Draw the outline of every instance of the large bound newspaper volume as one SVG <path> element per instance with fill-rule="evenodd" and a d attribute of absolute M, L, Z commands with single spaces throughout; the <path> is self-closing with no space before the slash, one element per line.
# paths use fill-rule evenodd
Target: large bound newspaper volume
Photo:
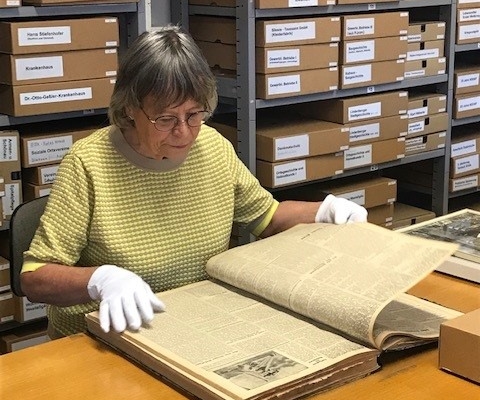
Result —
<path fill-rule="evenodd" d="M 105 333 L 100 329 L 97 312 L 86 315 L 89 331 L 127 356 L 202 399 L 293 399 L 332 388 L 367 375 L 379 368 L 377 358 L 381 351 L 400 350 L 438 340 L 439 327 L 442 322 L 460 315 L 457 311 L 408 295 L 406 291 L 430 273 L 457 249 L 456 245 L 411 236 L 366 223 L 340 225 L 322 224 L 302 224 L 280 234 L 231 249 L 210 259 L 206 266 L 210 279 L 157 294 L 166 303 L 166 311 L 155 315 L 153 322 L 136 332 Z"/>

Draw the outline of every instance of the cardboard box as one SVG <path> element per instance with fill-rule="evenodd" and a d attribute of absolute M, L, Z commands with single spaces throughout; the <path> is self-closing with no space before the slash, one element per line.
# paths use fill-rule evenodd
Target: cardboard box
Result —
<path fill-rule="evenodd" d="M 94 0 L 96 1 L 88 0 L 23 0 L 23 4 L 28 4 L 41 6 L 44 5 L 59 5 L 63 4 L 67 5 L 74 4 L 91 4 L 94 2 L 97 4 L 121 3 L 132 3 L 140 1 L 138 0 Z"/>
<path fill-rule="evenodd" d="M 407 135 L 408 127 L 408 116 L 404 114 L 402 115 L 392 116 L 383 118 L 373 119 L 366 121 L 361 121 L 353 123 L 349 123 L 345 125 L 349 128 L 349 145 L 353 145 L 401 137 Z"/>
<path fill-rule="evenodd" d="M 42 129 L 26 131 L 22 132 L 21 143 L 21 164 L 23 168 L 52 164 L 58 164 L 76 141 L 86 137 L 95 131 L 96 128 L 78 126 L 78 128 L 72 127 L 64 127 L 46 131 Z"/>
<path fill-rule="evenodd" d="M 466 176 L 475 174 L 480 173 L 480 151 L 475 153 L 451 158 L 450 161 L 450 178 L 453 179 Z"/>
<path fill-rule="evenodd" d="M 23 329 L 18 329 L 9 334 L 4 335 L 0 337 L 0 354 L 4 354 L 19 350 L 36 345 L 48 342 L 50 339 L 45 328 L 37 328 L 27 327 Z"/>
<path fill-rule="evenodd" d="M 293 6 L 291 0 L 255 0 L 255 4 L 256 8 L 261 9 L 282 8 L 299 7 L 303 6 L 301 2 L 296 2 Z M 333 5 L 337 4 L 337 0 L 317 0 L 315 3 L 316 6 L 322 6 Z M 307 2 L 306 6 L 310 6 L 311 4 Z M 388 1 L 394 1 L 390 0 Z"/>
<path fill-rule="evenodd" d="M 441 113 L 446 111 L 447 101 L 447 96 L 443 94 L 434 93 L 430 93 L 414 92 L 409 92 L 408 109 L 408 118 L 414 118 L 423 117 L 434 114 Z"/>
<path fill-rule="evenodd" d="M 224 17 L 200 15 L 191 15 L 189 18 L 189 32 L 196 41 L 216 42 L 219 43 L 236 45 L 236 26 L 235 19 L 230 17 Z"/>
<path fill-rule="evenodd" d="M 409 43 L 416 42 L 423 42 L 435 40 L 445 39 L 446 27 L 446 23 L 443 21 L 426 21 L 424 22 L 410 22 L 408 29 L 408 35 L 407 35 Z"/>
<path fill-rule="evenodd" d="M 22 188 L 24 201 L 28 201 L 41 197 L 49 195 L 53 184 L 37 185 L 27 182 L 23 182 Z"/>
<path fill-rule="evenodd" d="M 408 43 L 407 49 L 407 54 L 406 61 L 424 60 L 434 58 L 439 58 L 444 56 L 445 41 L 443 40 L 435 40 L 423 42 L 416 42 Z"/>
<path fill-rule="evenodd" d="M 392 60 L 406 58 L 407 52 L 407 36 L 394 36 L 392 37 L 375 38 L 371 39 L 346 41 L 341 42 L 340 55 L 340 60 L 341 64 L 351 64 Z"/>
<path fill-rule="evenodd" d="M 376 85 L 387 83 L 398 82 L 404 80 L 405 68 L 405 59 L 399 59 L 399 60 L 375 62 L 367 64 L 359 64 L 350 66 L 340 66 L 340 88 L 343 89 Z"/>
<path fill-rule="evenodd" d="M 465 190 L 470 189 L 480 188 L 480 174 L 474 174 L 472 175 L 468 175 L 464 177 L 459 178 L 449 179 L 449 193 L 453 193 Z"/>
<path fill-rule="evenodd" d="M 262 99 L 268 99 L 286 97 L 299 95 L 332 91 L 338 89 L 338 67 L 331 67 L 331 68 L 297 71 L 288 73 L 270 74 L 266 75 L 260 74 L 256 74 L 256 97 Z"/>
<path fill-rule="evenodd" d="M 14 301 L 12 292 L 8 292 L 0 294 L 0 323 L 8 322 L 13 320 L 14 318 Z"/>
<path fill-rule="evenodd" d="M 18 21 L 14 22 L 6 21 L 0 21 L 0 52 L 12 54 L 30 54 L 71 50 L 92 49 L 96 48 L 115 47 L 119 46 L 119 31 L 117 18 L 109 16 L 78 19 L 52 20 Z"/>
<path fill-rule="evenodd" d="M 367 209 L 368 213 L 367 221 L 374 224 L 387 228 L 391 228 L 393 222 L 394 208 L 394 203 L 388 204 L 380 205 L 373 207 Z"/>
<path fill-rule="evenodd" d="M 432 159 L 424 160 L 413 163 L 406 164 L 399 167 L 387 169 L 383 175 L 393 178 L 402 183 L 410 183 L 424 188 L 431 191 L 433 183 L 433 173 L 432 175 L 433 168 Z"/>
<path fill-rule="evenodd" d="M 456 95 L 476 92 L 480 92 L 480 66 L 475 66 L 471 65 L 465 66 L 457 66 L 456 64 L 454 71 L 454 91 Z"/>
<path fill-rule="evenodd" d="M 408 91 L 396 91 L 377 94 L 373 94 L 319 101 L 302 104 L 294 107 L 295 111 L 303 115 L 313 118 L 344 124 L 353 122 L 362 121 L 384 117 L 406 114 L 408 106 Z"/>
<path fill-rule="evenodd" d="M 26 168 L 22 168 L 22 180 L 24 183 L 28 182 L 37 185 L 41 185 L 50 184 L 54 182 L 56 175 L 58 170 L 59 164 L 54 164 L 52 165 L 48 165 L 36 167 Z"/>
<path fill-rule="evenodd" d="M 37 319 L 46 317 L 46 304 L 42 303 L 33 303 L 24 296 L 21 297 L 14 295 L 15 310 L 14 319 L 18 322 L 25 322 Z"/>
<path fill-rule="evenodd" d="M 441 75 L 446 73 L 446 57 L 441 57 L 439 58 L 434 58 L 423 60 L 405 61 L 405 79 L 421 77 Z"/>
<path fill-rule="evenodd" d="M 480 21 L 476 22 L 465 22 L 457 23 L 456 34 L 456 44 L 463 44 L 476 43 L 480 42 Z"/>
<path fill-rule="evenodd" d="M 256 73 L 271 73 L 293 71 L 300 70 L 317 69 L 333 67 L 337 66 L 339 61 L 339 43 L 334 43 L 314 44 L 295 46 L 290 46 L 266 48 L 256 47 Z"/>
<path fill-rule="evenodd" d="M 5 195 L 5 180 L 2 175 L 1 177 L 0 175 L 0 197 L 6 196 Z M 1 204 L 1 200 L 0 202 Z"/>
<path fill-rule="evenodd" d="M 462 22 L 479 21 L 480 19 L 480 8 L 468 8 L 464 9 L 458 9 L 457 12 L 457 22 Z"/>
<path fill-rule="evenodd" d="M 54 113 L 102 108 L 108 108 L 116 79 L 108 78 L 75 81 L 50 83 L 12 86 L 8 85 L 0 85 L 0 113 L 15 116 L 23 116 Z"/>
<path fill-rule="evenodd" d="M 2 176 L 4 180 L 4 188 L 5 194 L 1 197 L 3 213 L 1 218 L 4 220 L 9 220 L 12 213 L 22 202 L 21 179 L 21 166 L 20 157 L 19 132 L 15 130 L 8 130 L 6 131 L 0 131 L 0 176 Z"/>
<path fill-rule="evenodd" d="M 22 3 L 21 4 L 21 0 L 0 0 L 0 8 L 15 7 L 20 7 Z"/>
<path fill-rule="evenodd" d="M 473 8 L 480 7 L 480 0 L 456 0 L 457 6 L 457 8 L 461 9 L 468 8 Z"/>
<path fill-rule="evenodd" d="M 316 18 L 286 19 L 276 20 L 257 20 L 255 24 L 255 42 L 257 47 L 271 47 L 291 45 L 339 42 L 340 40 L 341 28 L 340 17 L 318 17 Z"/>
<path fill-rule="evenodd" d="M 337 0 L 337 3 L 335 4 L 365 4 L 366 0 Z M 369 1 L 368 4 L 372 3 L 387 2 L 394 2 L 398 0 L 372 0 L 374 1 Z"/>
<path fill-rule="evenodd" d="M 97 78 L 112 77 L 116 76 L 118 66 L 117 53 L 117 48 L 110 48 L 106 49 L 101 49 L 83 50 L 52 53 L 46 53 L 31 55 L 16 55 L 0 54 L 0 83 L 15 85 L 21 84 L 40 83 L 58 82 L 79 80 Z"/>
<path fill-rule="evenodd" d="M 364 178 L 360 176 L 356 176 L 330 182 L 322 185 L 321 188 L 322 196 L 317 196 L 317 198 L 309 198 L 309 200 L 318 201 L 330 193 L 354 202 L 366 208 L 370 208 L 382 205 L 392 204 L 396 201 L 397 193 L 397 183 L 395 179 L 383 177 Z"/>
<path fill-rule="evenodd" d="M 323 155 L 292 161 L 272 163 L 260 160 L 257 160 L 256 171 L 256 175 L 259 181 L 264 187 L 271 188 L 281 187 L 303 182 L 311 181 L 325 178 L 341 174 L 343 171 L 343 152 L 339 152 L 333 154 Z"/>
<path fill-rule="evenodd" d="M 480 151 L 480 126 L 473 124 L 472 125 L 468 125 L 456 127 L 453 135 L 451 139 L 451 157 L 455 157 L 470 154 L 475 153 Z"/>
<path fill-rule="evenodd" d="M 410 138 L 405 139 L 405 155 L 407 156 L 419 153 L 445 148 L 446 142 L 446 131 Z"/>
<path fill-rule="evenodd" d="M 408 123 L 408 131 L 407 138 L 425 135 L 432 133 L 447 131 L 449 127 L 449 122 L 450 118 L 449 114 L 445 112 L 446 113 L 441 113 L 429 115 L 425 117 L 411 118 Z"/>
<path fill-rule="evenodd" d="M 393 161 L 405 157 L 405 138 L 395 138 L 397 139 L 392 139 L 374 142 L 356 146 L 352 146 L 347 150 L 344 151 L 344 170 Z"/>
<path fill-rule="evenodd" d="M 10 283 L 10 265 L 8 260 L 0 256 L 0 293 L 8 291 L 10 291 L 11 288 Z"/>
<path fill-rule="evenodd" d="M 478 383 L 480 382 L 480 308 L 458 317 L 444 322 L 440 326 L 439 349 L 439 368 L 463 377 Z"/>
<path fill-rule="evenodd" d="M 454 101 L 453 118 L 458 119 L 476 116 L 480 115 L 480 92 L 471 93 L 460 95 L 455 95 Z"/>
<path fill-rule="evenodd" d="M 407 35 L 409 23 L 409 12 L 399 11 L 401 12 L 384 12 L 380 13 L 348 15 L 342 16 L 342 40 L 348 40 L 397 36 L 402 36 Z"/>
<path fill-rule="evenodd" d="M 436 216 L 434 212 L 402 203 L 395 202 L 394 207 L 394 214 L 392 228 L 394 230 L 402 228 L 409 226 L 435 218 Z"/>

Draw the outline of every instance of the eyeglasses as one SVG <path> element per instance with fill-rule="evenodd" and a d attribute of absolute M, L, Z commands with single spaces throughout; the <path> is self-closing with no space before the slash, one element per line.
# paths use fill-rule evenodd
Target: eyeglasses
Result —
<path fill-rule="evenodd" d="M 193 113 L 187 115 L 186 119 L 182 120 L 174 116 L 161 116 L 154 120 L 150 118 L 142 108 L 140 108 L 149 121 L 153 124 L 156 130 L 163 132 L 170 131 L 172 130 L 181 123 L 186 122 L 188 126 L 193 127 L 197 127 L 201 125 L 204 121 L 210 117 L 211 113 L 204 110 Z"/>

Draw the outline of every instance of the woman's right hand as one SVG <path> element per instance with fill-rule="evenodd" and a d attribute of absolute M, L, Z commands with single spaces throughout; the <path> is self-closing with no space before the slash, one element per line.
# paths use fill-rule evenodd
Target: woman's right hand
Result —
<path fill-rule="evenodd" d="M 142 323 L 148 323 L 152 321 L 154 316 L 154 312 L 159 312 L 164 311 L 165 307 L 164 303 L 154 294 L 150 287 L 144 280 L 134 273 L 114 265 L 102 265 L 96 269 L 89 280 L 87 287 L 90 297 L 94 300 L 100 300 L 99 318 L 101 327 L 105 332 L 109 332 L 111 327 L 117 332 L 121 332 L 128 328 L 132 330 L 137 330 L 141 327 Z"/>

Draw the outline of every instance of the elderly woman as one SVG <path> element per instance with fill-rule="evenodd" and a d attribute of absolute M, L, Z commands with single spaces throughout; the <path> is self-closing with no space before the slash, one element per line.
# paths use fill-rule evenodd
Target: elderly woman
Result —
<path fill-rule="evenodd" d="M 21 279 L 23 290 L 31 301 L 48 303 L 49 333 L 52 338 L 85 331 L 84 314 L 99 308 L 101 326 L 105 331 L 135 329 L 152 320 L 154 312 L 162 311 L 165 307 L 155 293 L 207 278 L 204 267 L 209 258 L 227 249 L 233 221 L 241 224 L 258 237 L 270 236 L 300 223 L 366 221 L 366 210 L 352 202 L 331 195 L 322 203 L 288 201 L 277 203 L 240 161 L 230 143 L 215 130 L 204 123 L 217 106 L 216 81 L 200 51 L 191 38 L 177 27 L 169 26 L 157 31 L 143 33 L 128 50 L 120 66 L 109 110 L 111 126 L 99 130 L 75 144 L 62 161 L 41 222 L 30 248 L 26 253 Z"/>

